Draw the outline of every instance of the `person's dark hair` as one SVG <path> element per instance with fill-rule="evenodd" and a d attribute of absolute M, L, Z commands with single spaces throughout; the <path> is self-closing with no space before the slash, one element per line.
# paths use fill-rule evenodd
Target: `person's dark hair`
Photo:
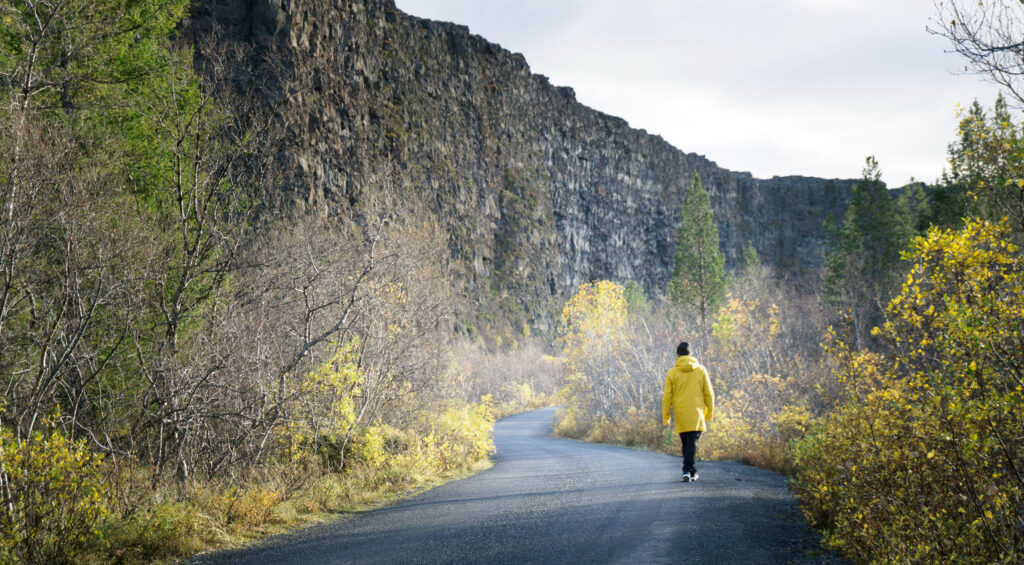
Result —
<path fill-rule="evenodd" d="M 686 342 L 682 342 L 678 344 L 676 351 L 678 356 L 690 355 L 689 344 Z"/>

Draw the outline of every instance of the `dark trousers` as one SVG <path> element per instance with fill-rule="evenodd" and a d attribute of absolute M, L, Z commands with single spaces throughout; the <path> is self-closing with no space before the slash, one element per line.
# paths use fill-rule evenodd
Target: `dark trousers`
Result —
<path fill-rule="evenodd" d="M 683 463 L 682 471 L 685 473 L 692 472 L 696 472 L 695 463 L 697 441 L 701 435 L 701 431 L 691 431 L 689 432 L 680 432 L 680 437 L 682 445 Z"/>

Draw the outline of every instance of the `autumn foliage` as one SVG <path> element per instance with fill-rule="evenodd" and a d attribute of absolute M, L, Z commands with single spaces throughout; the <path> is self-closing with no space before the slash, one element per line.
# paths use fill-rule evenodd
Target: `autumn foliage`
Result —
<path fill-rule="evenodd" d="M 607 281 L 597 281 L 581 285 L 575 295 L 569 299 L 563 309 L 560 341 L 565 359 L 561 396 L 567 407 L 556 425 L 556 432 L 562 435 L 612 443 L 650 446 L 672 441 L 662 428 L 654 410 L 660 406 L 661 380 L 651 376 L 660 373 L 665 356 L 655 348 L 657 341 L 642 329 L 647 305 L 644 297 L 631 310 L 624 285 Z"/>
<path fill-rule="evenodd" d="M 807 307 L 806 299 L 787 295 L 778 288 L 764 288 L 760 294 L 746 297 L 731 294 L 714 325 L 712 346 L 707 356 L 717 392 L 716 421 L 712 429 L 702 440 L 702 448 L 713 458 L 734 459 L 781 471 L 791 471 L 792 463 L 789 441 L 802 435 L 813 418 L 827 409 L 829 404 L 822 396 L 829 385 L 822 377 L 823 367 L 812 337 L 801 335 L 801 331 L 816 324 L 814 316 L 806 314 L 801 307 Z"/>
<path fill-rule="evenodd" d="M 36 433 L 25 439 L 15 438 L 8 429 L 0 428 L 0 488 L 3 492 L 4 511 L 0 512 L 0 563 L 60 563 L 76 557 L 94 542 L 99 533 L 99 522 L 109 513 L 105 499 L 108 490 L 101 480 L 99 470 L 102 457 L 89 451 L 84 441 L 72 441 L 56 430 L 48 434 Z"/>
<path fill-rule="evenodd" d="M 827 530 L 830 545 L 873 562 L 925 562 L 1018 563 L 1024 555 L 1024 395 L 1021 390 L 1024 367 L 1024 261 L 1006 225 L 970 220 L 962 231 L 933 229 L 915 242 L 909 257 L 914 263 L 900 294 L 888 305 L 888 322 L 875 332 L 892 347 L 892 358 L 849 350 L 841 341 L 831 343 L 847 399 L 796 445 L 797 489 L 811 519 Z"/>
<path fill-rule="evenodd" d="M 716 414 L 701 442 L 701 457 L 735 459 L 783 471 L 793 468 L 789 441 L 803 434 L 814 417 L 827 410 L 831 402 L 824 398 L 830 389 L 818 344 L 825 319 L 816 300 L 774 281 L 768 268 L 751 259 L 751 264 L 731 280 L 725 302 L 712 325 L 711 341 L 695 343 L 697 358 L 708 368 L 716 393 Z M 555 429 L 564 436 L 657 449 L 675 454 L 679 452 L 678 436 L 660 424 L 660 410 L 665 374 L 675 361 L 675 343 L 699 334 L 701 325 L 697 315 L 684 316 L 670 303 L 650 305 L 645 297 L 632 303 L 624 299 L 626 287 L 605 280 L 583 285 L 563 308 L 561 341 L 565 357 L 562 396 L 567 406 Z"/>

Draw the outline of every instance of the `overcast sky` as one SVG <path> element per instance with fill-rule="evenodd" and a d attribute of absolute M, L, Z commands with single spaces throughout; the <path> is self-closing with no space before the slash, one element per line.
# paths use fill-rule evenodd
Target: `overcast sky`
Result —
<path fill-rule="evenodd" d="M 625 119 L 633 126 L 661 136 L 683 151 L 699 153 L 731 170 L 752 172 L 757 178 L 796 174 L 832 178 L 859 178 L 866 155 L 876 155 L 889 187 L 902 186 L 912 177 L 929 183 L 937 179 L 945 165 L 946 147 L 955 135 L 957 105 L 967 106 L 976 98 L 990 108 L 996 90 L 975 75 L 956 74 L 964 62 L 949 50 L 947 40 L 927 33 L 934 9 L 929 0 L 397 0 L 398 8 L 413 15 L 468 25 L 471 31 L 514 52 L 523 52 L 533 72 L 548 76 L 554 85 L 574 87 L 579 102 Z"/>

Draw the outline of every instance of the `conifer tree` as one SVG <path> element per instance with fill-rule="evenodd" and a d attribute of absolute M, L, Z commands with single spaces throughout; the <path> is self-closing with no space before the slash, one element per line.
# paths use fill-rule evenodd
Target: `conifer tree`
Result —
<path fill-rule="evenodd" d="M 870 334 L 871 329 L 882 322 L 882 307 L 898 288 L 903 275 L 901 254 L 916 233 L 917 218 L 912 216 L 910 200 L 901 203 L 892 198 L 882 179 L 876 158 L 868 156 L 861 179 L 854 187 L 851 202 L 839 227 L 831 227 L 833 243 L 825 259 L 825 299 L 849 315 L 857 345 L 862 346 Z"/>
<path fill-rule="evenodd" d="M 710 205 L 710 200 L 698 174 L 694 172 L 691 179 L 691 185 L 684 198 L 678 235 L 678 242 L 674 257 L 674 270 L 667 289 L 668 300 L 677 305 L 696 309 L 699 315 L 702 332 L 707 335 L 707 320 L 716 310 L 724 298 L 725 283 L 724 256 L 719 248 L 719 234 Z"/>
<path fill-rule="evenodd" d="M 624 287 L 624 297 L 627 303 L 629 314 L 640 319 L 646 319 L 650 314 L 651 309 L 649 299 L 645 289 L 637 282 L 633 280 L 628 280 Z"/>
<path fill-rule="evenodd" d="M 759 267 L 762 263 L 759 255 L 752 243 L 748 240 L 743 252 L 743 268 L 745 271 L 753 268 Z"/>
<path fill-rule="evenodd" d="M 952 205 L 943 218 L 941 210 L 935 215 L 947 225 L 958 226 L 963 215 L 975 215 L 993 222 L 1008 218 L 1015 231 L 1015 238 L 1019 239 L 1024 231 L 1024 132 L 1024 126 L 1017 125 L 1004 98 L 1000 94 L 989 116 L 976 100 L 959 123 L 959 139 L 948 147 L 950 169 L 943 174 L 944 191 L 939 192 L 940 204 Z"/>

